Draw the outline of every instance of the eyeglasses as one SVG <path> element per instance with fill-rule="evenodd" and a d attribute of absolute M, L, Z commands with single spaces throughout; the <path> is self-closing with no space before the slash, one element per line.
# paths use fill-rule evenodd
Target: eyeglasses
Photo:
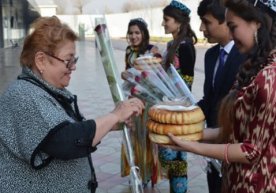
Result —
<path fill-rule="evenodd" d="M 55 59 L 59 60 L 59 61 L 64 63 L 66 66 L 66 68 L 71 69 L 73 65 L 77 63 L 78 59 L 78 57 L 73 57 L 69 60 L 64 60 L 57 57 L 53 55 L 46 52 L 44 52 L 45 54 Z"/>

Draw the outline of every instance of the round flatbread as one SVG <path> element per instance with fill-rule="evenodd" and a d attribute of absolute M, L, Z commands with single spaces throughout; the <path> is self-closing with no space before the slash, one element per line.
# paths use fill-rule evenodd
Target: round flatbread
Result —
<path fill-rule="evenodd" d="M 197 107 L 187 110 L 174 110 L 176 111 L 171 110 L 163 109 L 152 106 L 149 110 L 148 114 L 151 119 L 157 122 L 163 123 L 174 124 L 191 124 L 201 122 L 205 119 L 205 117 L 201 109 L 202 108 Z"/>
<path fill-rule="evenodd" d="M 162 135 L 149 132 L 149 137 L 152 142 L 159 144 L 172 144 L 172 142 L 168 136 L 166 135 Z M 203 136 L 203 133 L 202 132 L 198 132 L 198 133 L 189 134 L 187 135 L 183 135 L 177 136 L 178 138 L 182 140 L 195 141 L 201 140 Z"/>
<path fill-rule="evenodd" d="M 175 135 L 183 135 L 187 134 L 196 133 L 202 131 L 204 128 L 204 122 L 202 121 L 197 123 L 191 124 L 180 125 L 172 124 L 164 124 L 156 122 L 152 120 L 148 120 L 147 123 L 147 127 L 151 132 L 161 134 L 166 134 L 171 133 Z"/>
<path fill-rule="evenodd" d="M 153 57 L 139 57 L 135 59 L 134 64 L 134 68 L 138 70 L 144 70 L 148 68 L 148 67 L 154 65 L 159 64 L 163 61 L 162 60 L 161 58 Z"/>

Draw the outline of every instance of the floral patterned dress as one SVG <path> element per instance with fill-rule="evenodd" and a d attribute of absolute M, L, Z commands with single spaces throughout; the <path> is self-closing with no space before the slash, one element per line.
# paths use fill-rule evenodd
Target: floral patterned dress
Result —
<path fill-rule="evenodd" d="M 145 108 L 142 115 L 134 118 L 134 126 L 130 132 L 131 139 L 133 146 L 134 155 L 135 161 L 135 165 L 139 167 L 142 181 L 145 186 L 150 180 L 154 185 L 157 181 L 158 175 L 158 171 L 156 161 L 154 161 L 153 150 L 154 148 L 148 137 L 148 131 L 146 128 L 146 124 L 148 117 L 148 111 L 151 105 L 152 104 L 146 103 Z M 128 46 L 126 49 L 125 61 L 126 65 L 126 69 L 133 67 L 134 60 L 139 56 L 138 49 Z M 126 176 L 130 174 L 130 167 L 127 160 L 126 156 L 124 152 L 124 146 L 123 144 L 121 154 L 121 175 L 122 177 Z M 144 54 L 148 54 L 154 46 L 150 44 L 147 50 Z"/>
<path fill-rule="evenodd" d="M 224 163 L 223 171 L 224 175 L 223 182 L 223 193 L 276 193 L 276 50 L 274 50 L 269 58 L 268 65 L 255 76 L 247 87 L 242 88 L 237 97 L 237 100 L 234 107 L 236 112 L 234 126 L 234 132 L 231 137 L 230 143 L 240 143 L 242 150 L 251 164 L 232 163 L 228 165 Z"/>
<path fill-rule="evenodd" d="M 179 74 L 186 83 L 190 89 L 192 85 L 194 77 L 195 56 L 196 55 L 194 45 L 191 43 L 183 41 L 184 42 L 181 42 L 176 51 L 174 58 L 174 63 L 173 61 L 174 66 L 178 72 Z M 171 41 L 168 46 L 172 43 Z"/>
<path fill-rule="evenodd" d="M 135 48 L 131 46 L 128 46 L 126 49 L 125 60 L 126 68 L 124 69 L 128 69 L 132 67 L 133 67 L 134 61 L 136 58 L 140 56 L 138 48 Z M 152 53 L 150 52 L 151 50 L 154 46 L 151 44 L 149 44 L 146 51 L 143 55 L 148 54 Z"/>

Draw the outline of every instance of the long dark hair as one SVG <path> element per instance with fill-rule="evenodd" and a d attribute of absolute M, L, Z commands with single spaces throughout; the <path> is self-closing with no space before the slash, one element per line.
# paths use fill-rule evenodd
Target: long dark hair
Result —
<path fill-rule="evenodd" d="M 220 107 L 219 116 L 219 124 L 221 127 L 220 137 L 220 141 L 226 141 L 233 129 L 232 127 L 234 119 L 235 114 L 233 109 L 236 98 L 238 92 L 241 88 L 249 85 L 252 80 L 257 74 L 268 62 L 267 60 L 270 52 L 275 47 L 275 43 L 272 43 L 272 37 L 270 36 L 272 27 L 272 18 L 262 10 L 256 7 L 255 8 L 251 2 L 250 4 L 248 0 L 226 0 L 225 6 L 239 17 L 248 22 L 255 21 L 261 24 L 257 32 L 257 39 L 253 48 L 248 55 L 247 59 L 241 66 L 239 71 L 237 75 L 237 82 L 234 87 L 230 92 L 223 100 Z"/>
<path fill-rule="evenodd" d="M 173 58 L 177 48 L 182 41 L 185 41 L 195 43 L 193 44 L 197 43 L 197 38 L 195 32 L 191 29 L 190 22 L 190 18 L 188 14 L 186 12 L 182 11 L 181 10 L 170 5 L 167 5 L 163 10 L 163 14 L 170 17 L 174 18 L 175 20 L 181 24 L 180 27 L 180 29 L 177 37 L 173 42 L 173 43 L 168 50 L 168 51 L 165 62 L 165 68 L 166 70 L 173 61 Z"/>
<path fill-rule="evenodd" d="M 146 24 L 145 21 L 140 18 L 135 18 L 137 19 L 131 19 L 128 25 L 127 35 L 126 36 L 127 40 L 129 39 L 128 37 L 129 31 L 131 26 L 138 26 L 139 30 L 140 30 L 142 35 L 142 39 L 141 43 L 138 48 L 138 52 L 139 54 L 143 54 L 147 51 L 149 44 L 150 38 L 148 29 Z"/>

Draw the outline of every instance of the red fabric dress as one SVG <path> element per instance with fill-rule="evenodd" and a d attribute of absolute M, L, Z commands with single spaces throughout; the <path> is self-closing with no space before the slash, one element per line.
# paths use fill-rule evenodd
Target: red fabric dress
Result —
<path fill-rule="evenodd" d="M 241 143 L 242 149 L 250 163 L 251 164 L 232 163 L 228 165 L 224 164 L 223 172 L 224 176 L 223 188 L 222 193 L 276 193 L 276 52 L 275 50 L 269 59 L 269 64 L 255 76 L 250 84 L 239 92 L 237 100 L 234 107 L 236 112 L 234 124 L 234 132 L 229 143 Z"/>

